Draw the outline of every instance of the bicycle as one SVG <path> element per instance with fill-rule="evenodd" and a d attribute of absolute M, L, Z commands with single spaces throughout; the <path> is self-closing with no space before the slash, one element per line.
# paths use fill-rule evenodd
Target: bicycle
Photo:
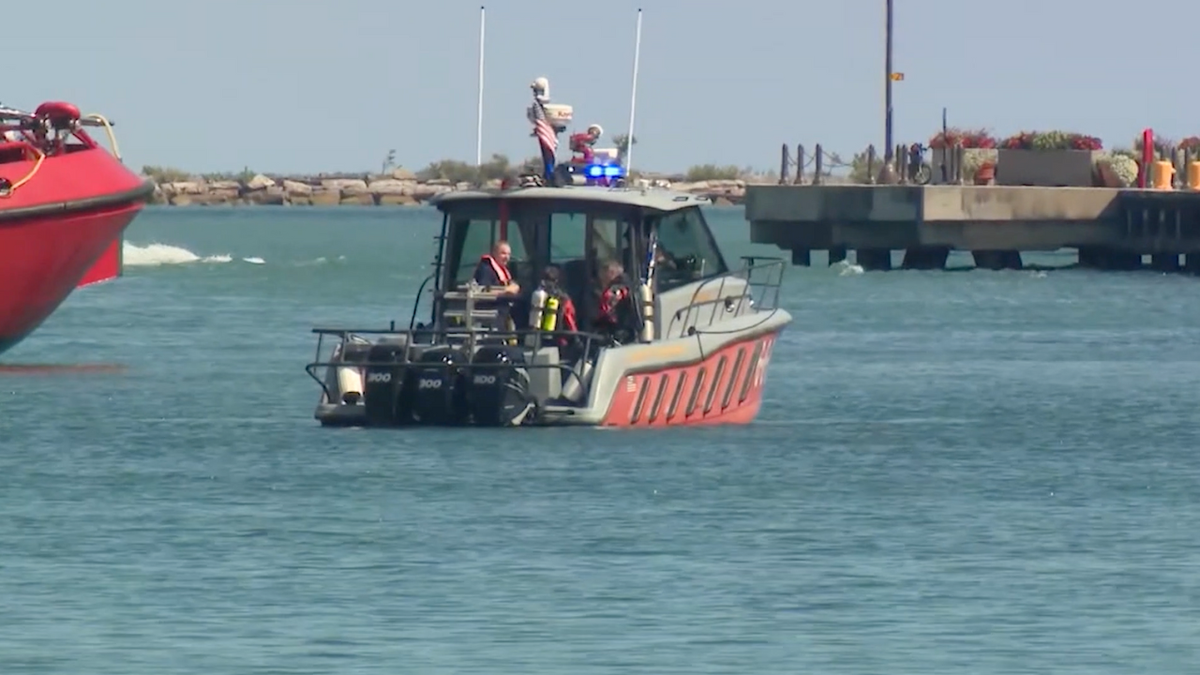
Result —
<path fill-rule="evenodd" d="M 910 148 L 908 153 L 907 172 L 907 176 L 910 183 L 921 185 L 928 185 L 932 179 L 932 165 L 928 162 L 924 161 L 924 155 L 930 148 L 919 143 L 914 143 Z"/>

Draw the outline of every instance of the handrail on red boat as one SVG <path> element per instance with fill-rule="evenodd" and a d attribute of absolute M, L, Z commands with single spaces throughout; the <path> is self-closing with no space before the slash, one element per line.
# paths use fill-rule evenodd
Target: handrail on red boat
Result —
<path fill-rule="evenodd" d="M 84 127 L 104 127 L 111 146 L 111 152 L 118 161 L 122 161 L 112 123 L 103 115 L 96 113 L 81 115 L 77 106 L 66 102 L 53 101 L 40 104 L 35 113 L 29 113 L 0 105 L 0 133 L 5 136 L 0 142 L 0 149 L 18 146 L 35 154 L 33 166 L 25 176 L 14 182 L 0 181 L 0 198 L 10 197 L 15 190 L 26 184 L 36 176 L 47 156 L 62 152 L 65 147 L 65 134 L 69 134 L 78 140 L 88 149 L 95 149 L 99 147 L 95 140 L 85 131 Z M 7 140 L 8 133 L 21 134 L 19 139 Z"/>

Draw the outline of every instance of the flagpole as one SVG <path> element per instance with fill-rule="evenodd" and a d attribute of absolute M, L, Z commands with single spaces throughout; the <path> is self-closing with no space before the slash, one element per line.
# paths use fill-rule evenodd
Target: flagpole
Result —
<path fill-rule="evenodd" d="M 886 0 L 885 5 L 886 20 L 885 37 L 885 162 L 891 161 L 893 153 L 893 96 L 892 91 L 893 79 L 893 0 Z"/>
<path fill-rule="evenodd" d="M 477 140 L 477 151 L 476 166 L 482 166 L 482 141 L 483 119 L 484 73 L 485 17 L 485 6 L 480 6 L 479 45 L 478 82 Z"/>
<path fill-rule="evenodd" d="M 642 30 L 642 11 L 640 7 L 637 11 L 635 42 L 635 51 L 633 64 L 632 87 L 627 145 L 625 156 L 625 171 L 627 175 L 632 163 L 632 149 L 634 142 L 634 127 L 636 103 L 636 98 Z"/>

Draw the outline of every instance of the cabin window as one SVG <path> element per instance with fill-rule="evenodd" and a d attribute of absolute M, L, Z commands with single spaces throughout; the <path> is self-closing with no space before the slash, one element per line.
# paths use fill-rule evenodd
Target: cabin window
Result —
<path fill-rule="evenodd" d="M 581 319 L 585 325 L 592 320 L 600 292 L 598 277 L 599 265 L 610 259 L 625 264 L 627 270 L 631 269 L 627 259 L 630 248 L 629 233 L 631 225 L 627 217 L 613 213 L 591 213 L 572 211 L 557 211 L 549 214 L 548 262 L 557 266 L 562 270 L 563 288 L 574 300 Z"/>
<path fill-rule="evenodd" d="M 550 225 L 549 252 L 549 261 L 555 264 L 586 259 L 586 239 L 587 215 L 580 213 L 554 213 L 551 217 Z"/>
<path fill-rule="evenodd" d="M 649 223 L 657 232 L 660 252 L 656 269 L 657 284 L 660 290 L 666 290 L 686 284 L 699 279 L 725 273 L 728 269 L 698 208 L 687 208 L 651 218 Z"/>
<path fill-rule="evenodd" d="M 592 231 L 591 256 L 598 266 L 608 260 L 613 260 L 622 264 L 627 271 L 633 271 L 640 267 L 637 261 L 632 259 L 632 246 L 630 228 L 630 224 L 626 221 L 613 218 L 593 218 L 592 223 Z"/>
<path fill-rule="evenodd" d="M 458 262 L 453 275 L 455 286 L 466 284 L 473 276 L 482 255 L 489 254 L 494 243 L 502 238 L 498 221 L 490 219 L 459 219 L 452 222 L 450 231 L 452 243 L 459 253 L 457 257 Z M 527 266 L 527 255 L 520 229 L 515 219 L 509 218 L 507 222 L 507 238 L 512 250 L 512 259 L 508 267 L 515 277 L 519 277 L 523 267 Z"/>
<path fill-rule="evenodd" d="M 594 270 L 587 257 L 587 242 L 588 214 L 573 212 L 555 212 L 550 215 L 548 262 L 559 267 L 562 275 L 562 288 L 574 300 L 577 307 L 586 318 L 589 305 L 585 302 L 591 297 L 588 290 L 594 283 Z"/>

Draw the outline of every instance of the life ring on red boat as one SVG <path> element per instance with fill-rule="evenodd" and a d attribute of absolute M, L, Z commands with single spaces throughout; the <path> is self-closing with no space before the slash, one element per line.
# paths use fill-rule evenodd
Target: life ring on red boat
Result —
<path fill-rule="evenodd" d="M 78 121 L 81 117 L 81 110 L 75 105 L 67 102 L 55 101 L 49 101 L 39 105 L 34 114 L 39 117 L 44 117 L 53 121 Z"/>

